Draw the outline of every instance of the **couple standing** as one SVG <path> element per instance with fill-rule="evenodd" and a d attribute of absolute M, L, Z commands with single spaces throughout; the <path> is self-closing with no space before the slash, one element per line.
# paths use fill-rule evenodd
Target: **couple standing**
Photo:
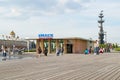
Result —
<path fill-rule="evenodd" d="M 40 54 L 42 53 L 42 50 L 40 46 L 38 48 L 38 54 L 40 58 Z M 46 47 L 43 52 L 46 57 L 48 52 L 47 48 Z"/>
<path fill-rule="evenodd" d="M 58 57 L 60 54 L 60 52 L 62 56 L 64 51 L 63 47 L 60 48 L 60 46 L 57 50 L 57 51 L 56 53 Z"/>

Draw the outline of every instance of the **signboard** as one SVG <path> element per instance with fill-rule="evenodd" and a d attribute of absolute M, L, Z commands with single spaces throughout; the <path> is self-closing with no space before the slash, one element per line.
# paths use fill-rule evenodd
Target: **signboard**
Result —
<path fill-rule="evenodd" d="M 42 39 L 49 39 L 53 38 L 53 34 L 39 34 L 38 37 Z"/>

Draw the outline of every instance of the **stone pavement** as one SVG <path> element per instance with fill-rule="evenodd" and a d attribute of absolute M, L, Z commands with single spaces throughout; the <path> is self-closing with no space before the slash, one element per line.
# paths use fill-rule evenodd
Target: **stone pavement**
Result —
<path fill-rule="evenodd" d="M 104 53 L 106 54 L 94 55 L 74 54 L 66 54 L 62 56 L 50 55 L 46 56 L 42 56 L 39 58 L 32 57 L 32 58 L 21 59 L 2 61 L 0 63 L 0 80 L 120 80 L 120 53 Z"/>

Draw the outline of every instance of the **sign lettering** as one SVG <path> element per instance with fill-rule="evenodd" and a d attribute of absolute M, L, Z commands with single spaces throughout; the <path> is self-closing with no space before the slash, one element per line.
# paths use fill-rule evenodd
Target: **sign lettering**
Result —
<path fill-rule="evenodd" d="M 46 38 L 44 39 L 49 38 L 53 38 L 53 34 L 39 34 L 38 37 L 41 38 Z"/>

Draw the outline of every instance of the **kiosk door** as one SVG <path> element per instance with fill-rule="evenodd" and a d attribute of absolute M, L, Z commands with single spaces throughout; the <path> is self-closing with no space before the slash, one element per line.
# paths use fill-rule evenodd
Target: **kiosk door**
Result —
<path fill-rule="evenodd" d="M 67 53 L 72 53 L 72 51 L 73 45 L 71 44 L 67 44 Z"/>

